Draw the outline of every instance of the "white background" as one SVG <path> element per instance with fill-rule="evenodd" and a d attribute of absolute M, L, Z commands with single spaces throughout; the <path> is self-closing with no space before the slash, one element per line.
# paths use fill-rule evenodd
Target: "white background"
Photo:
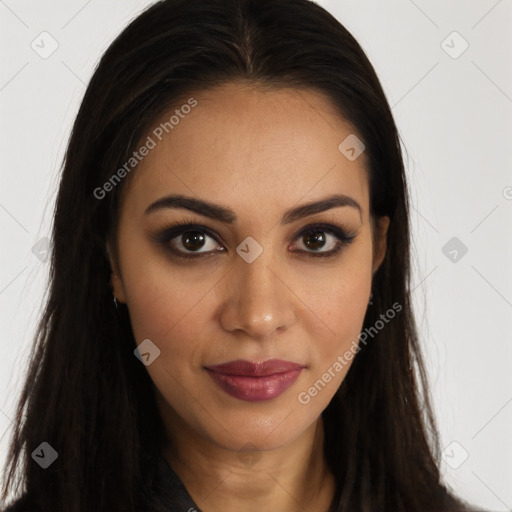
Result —
<path fill-rule="evenodd" d="M 381 80 L 403 140 L 413 208 L 415 303 L 420 334 L 424 343 L 445 456 L 442 469 L 447 480 L 464 499 L 496 512 L 512 508 L 512 325 L 512 245 L 511 241 L 512 199 L 512 0 L 447 1 L 407 0 L 325 0 L 320 2 L 347 27 L 365 49 Z M 133 0 L 85 1 L 0 0 L 0 62 L 1 153 L 0 228 L 1 232 L 0 301 L 1 340 L 0 347 L 0 455 L 3 464 L 16 399 L 20 391 L 27 359 L 43 297 L 48 266 L 43 253 L 33 254 L 33 245 L 48 235 L 59 170 L 72 122 L 95 65 L 112 40 L 150 2 Z M 50 48 L 49 36 L 39 36 L 46 30 L 58 43 L 57 51 L 44 60 L 31 47 L 32 42 Z M 456 262 L 453 248 L 441 249 L 455 236 L 469 249 L 465 255 L 458 249 Z"/>

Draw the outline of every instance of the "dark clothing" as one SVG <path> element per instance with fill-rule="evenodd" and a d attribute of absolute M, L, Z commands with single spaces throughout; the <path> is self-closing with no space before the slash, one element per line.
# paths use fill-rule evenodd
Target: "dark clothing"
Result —
<path fill-rule="evenodd" d="M 148 486 L 151 491 L 151 496 L 154 502 L 138 512 L 202 512 L 194 502 L 179 477 L 172 469 L 165 458 L 160 452 L 152 455 L 150 459 L 153 471 L 151 471 L 146 475 Z M 64 511 L 49 511 L 38 508 L 32 496 L 25 494 L 3 512 L 66 512 Z M 467 512 L 486 512 L 485 510 L 473 508 L 469 507 L 463 509 Z M 458 511 L 463 510 L 458 506 L 453 505 L 453 509 Z M 450 510 L 452 506 L 447 504 L 446 510 Z"/>
<path fill-rule="evenodd" d="M 155 455 L 156 464 L 154 477 L 150 487 L 153 491 L 153 495 L 158 502 L 158 506 L 149 507 L 147 512 L 201 512 L 200 508 L 195 504 L 179 477 L 173 470 L 165 458 L 162 454 Z"/>
<path fill-rule="evenodd" d="M 155 457 L 155 471 L 150 480 L 150 485 L 153 492 L 153 498 L 158 502 L 153 505 L 148 505 L 147 509 L 140 512 L 202 512 L 194 502 L 176 473 L 172 469 L 163 455 L 160 454 Z M 33 497 L 28 493 L 26 493 L 4 511 L 6 512 L 51 512 L 41 510 L 34 501 Z"/>

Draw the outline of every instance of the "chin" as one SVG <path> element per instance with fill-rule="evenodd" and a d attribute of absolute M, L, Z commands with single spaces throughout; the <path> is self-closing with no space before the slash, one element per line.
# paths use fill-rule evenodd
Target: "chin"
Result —
<path fill-rule="evenodd" d="M 245 411 L 239 415 L 221 415 L 224 419 L 221 425 L 210 421 L 205 433 L 214 443 L 226 449 L 237 451 L 249 451 L 253 450 L 266 451 L 277 449 L 291 442 L 306 431 L 318 417 L 298 417 L 299 409 L 291 412 L 291 407 L 281 407 L 274 416 L 268 413 L 254 411 L 252 414 Z M 218 428 L 214 428 L 215 423 Z"/>

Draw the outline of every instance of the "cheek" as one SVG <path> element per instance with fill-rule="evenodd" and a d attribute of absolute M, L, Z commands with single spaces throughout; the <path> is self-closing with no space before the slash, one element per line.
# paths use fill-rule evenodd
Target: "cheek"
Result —
<path fill-rule="evenodd" d="M 356 336 L 360 331 L 368 305 L 368 302 L 371 289 L 371 276 L 369 271 L 365 268 L 361 268 L 358 272 L 352 272 L 348 275 L 344 276 L 343 282 L 336 286 L 333 282 L 333 289 L 325 306 L 328 312 L 328 315 L 331 320 L 331 328 L 337 336 L 339 343 L 348 341 L 346 339 Z"/>
<path fill-rule="evenodd" d="M 370 279 L 365 276 L 358 280 L 354 280 L 346 283 L 344 287 L 331 295 L 331 301 L 325 306 L 329 308 L 330 323 L 328 324 L 331 331 L 329 336 L 323 338 L 319 343 L 322 349 L 317 351 L 312 368 L 312 374 L 318 379 L 328 371 L 335 375 L 332 380 L 340 384 L 351 365 L 359 342 L 359 338 L 368 304 L 368 298 L 370 291 Z M 343 364 L 340 367 L 336 362 Z"/>
<path fill-rule="evenodd" d="M 121 272 L 126 300 L 129 311 L 132 328 L 137 345 L 147 338 L 157 345 L 163 356 L 172 349 L 172 360 L 181 354 L 189 359 L 189 354 L 194 351 L 195 345 L 201 338 L 201 334 L 206 316 L 204 310 L 208 292 L 213 283 L 209 283 L 205 273 L 191 272 L 186 266 L 173 263 L 162 251 L 157 251 L 148 243 L 130 236 L 131 230 L 127 229 L 120 233 L 119 243 Z"/>
<path fill-rule="evenodd" d="M 323 308 L 326 312 L 332 324 L 332 329 L 337 333 L 341 334 L 355 325 L 362 323 L 370 295 L 372 274 L 371 269 L 372 262 L 371 251 L 371 242 L 368 234 L 362 233 L 353 247 L 343 255 L 341 260 L 331 272 L 324 272 L 323 285 L 323 291 L 319 290 L 315 291 L 318 298 L 323 297 Z"/>
<path fill-rule="evenodd" d="M 194 282 L 184 282 L 183 275 L 179 278 L 170 266 L 163 273 L 161 268 L 155 266 L 150 270 L 139 272 L 131 279 L 127 279 L 126 287 L 131 323 L 137 344 L 148 337 L 159 347 L 162 352 L 172 350 L 173 359 L 184 355 L 190 360 L 189 354 L 193 353 L 196 345 L 204 334 L 204 324 L 208 316 L 204 310 L 206 302 L 206 296 L 211 285 L 207 286 L 205 279 L 202 283 Z"/>
<path fill-rule="evenodd" d="M 349 350 L 355 351 L 358 343 L 358 337 L 361 331 L 368 304 L 371 288 L 371 266 L 372 262 L 370 237 L 366 236 L 353 248 L 328 276 L 324 275 L 322 279 L 317 280 L 317 285 L 311 292 L 310 297 L 315 297 L 312 308 L 325 325 L 321 332 L 310 332 L 310 339 L 315 340 L 312 358 L 312 375 L 317 377 L 326 371 L 342 356 Z M 336 372 L 336 381 L 340 383 L 351 363 L 352 359 L 349 354 L 342 371 Z"/>

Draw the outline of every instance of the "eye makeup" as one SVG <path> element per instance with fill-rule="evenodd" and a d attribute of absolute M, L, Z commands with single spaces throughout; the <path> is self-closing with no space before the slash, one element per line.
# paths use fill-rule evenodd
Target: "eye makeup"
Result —
<path fill-rule="evenodd" d="M 211 229 L 190 219 L 187 218 L 174 222 L 150 236 L 150 239 L 160 245 L 174 257 L 186 259 L 204 259 L 209 258 L 220 252 L 227 252 L 220 241 L 220 236 Z M 344 248 L 353 242 L 358 233 L 347 229 L 335 223 L 323 222 L 317 222 L 306 225 L 293 237 L 292 252 L 312 258 L 331 258 L 335 256 Z M 209 239 L 216 243 L 220 248 L 200 252 L 196 251 L 187 251 L 184 242 L 183 235 L 192 235 L 185 240 L 187 244 L 194 239 L 207 245 Z M 313 237 L 313 244 L 318 243 L 333 247 L 329 250 L 308 250 L 304 241 L 304 237 Z M 297 250 L 297 240 L 307 248 Z"/>

